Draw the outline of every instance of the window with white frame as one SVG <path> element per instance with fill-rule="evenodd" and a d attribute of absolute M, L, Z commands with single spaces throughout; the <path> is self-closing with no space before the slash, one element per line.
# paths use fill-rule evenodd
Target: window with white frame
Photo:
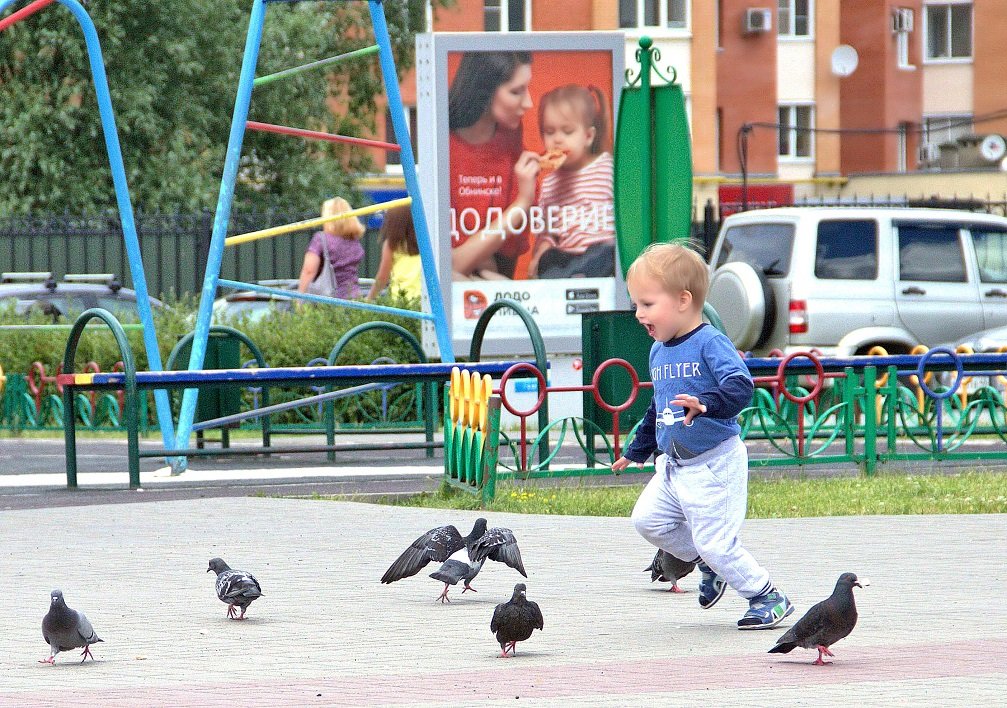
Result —
<path fill-rule="evenodd" d="M 926 39 L 925 58 L 932 61 L 967 59 L 972 58 L 972 2 L 944 2 L 942 3 L 930 3 L 924 6 L 925 34 Z"/>
<path fill-rule="evenodd" d="M 409 134 L 413 155 L 415 161 L 417 154 L 416 138 L 417 134 L 417 110 L 415 106 L 403 105 L 404 116 Z M 402 173 L 400 150 L 387 150 L 386 155 L 386 172 Z M 385 114 L 385 141 L 389 143 L 397 143 L 390 110 L 386 109 Z"/>
<path fill-rule="evenodd" d="M 531 30 L 531 0 L 484 0 L 484 31 L 494 31 L 511 32 Z"/>
<path fill-rule="evenodd" d="M 807 37 L 812 34 L 811 30 L 812 24 L 811 18 L 812 6 L 812 0 L 778 0 L 778 35 L 786 37 Z"/>
<path fill-rule="evenodd" d="M 814 108 L 813 104 L 778 105 L 778 157 L 783 158 L 804 160 L 813 158 L 814 129 Z"/>
<path fill-rule="evenodd" d="M 974 134 L 973 116 L 969 114 L 945 114 L 924 116 L 923 127 L 923 142 L 939 146 L 944 143 L 953 142 L 959 137 Z"/>
<path fill-rule="evenodd" d="M 688 0 L 619 0 L 619 28 L 653 28 L 684 29 L 688 27 Z"/>

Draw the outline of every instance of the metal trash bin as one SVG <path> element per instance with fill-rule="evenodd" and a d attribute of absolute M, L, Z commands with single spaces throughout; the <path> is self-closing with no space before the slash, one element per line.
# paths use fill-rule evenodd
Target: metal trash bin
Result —
<path fill-rule="evenodd" d="M 241 406 L 242 392 L 239 386 L 225 384 L 201 387 L 197 401 L 195 421 L 201 422 L 239 413 Z M 204 357 L 203 369 L 237 369 L 241 367 L 240 356 L 241 341 L 227 332 L 209 332 Z M 176 359 L 179 363 L 188 363 L 191 351 L 191 342 L 180 350 Z M 222 447 L 229 447 L 228 427 L 238 427 L 240 423 L 220 427 Z M 203 431 L 196 431 L 197 447 L 203 448 Z"/>
<path fill-rule="evenodd" d="M 584 384 L 589 385 L 600 365 L 608 359 L 619 358 L 626 360 L 636 371 L 641 382 L 649 382 L 649 353 L 654 341 L 637 321 L 632 311 L 605 311 L 582 314 L 582 351 Z M 628 374 L 622 367 L 613 367 L 604 372 L 599 381 L 599 391 L 603 399 L 610 404 L 619 405 L 629 397 L 632 384 Z M 619 415 L 620 434 L 622 439 L 644 416 L 653 396 L 647 388 L 639 391 L 633 404 Z M 608 434 L 612 434 L 612 414 L 597 405 L 592 394 L 585 391 L 583 401 L 584 418 L 592 422 Z M 588 430 L 589 444 L 593 445 L 593 437 Z"/>

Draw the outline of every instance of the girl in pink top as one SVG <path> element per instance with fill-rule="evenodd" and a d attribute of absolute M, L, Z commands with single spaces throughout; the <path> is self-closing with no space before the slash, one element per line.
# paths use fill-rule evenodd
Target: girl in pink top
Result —
<path fill-rule="evenodd" d="M 560 151 L 565 154 L 554 171 L 545 176 L 542 183 L 539 202 L 546 231 L 538 235 L 529 269 L 532 277 L 546 278 L 565 277 L 598 277 L 614 275 L 615 251 L 613 176 L 613 158 L 607 150 L 608 136 L 604 94 L 597 87 L 570 84 L 554 89 L 543 96 L 539 108 L 539 124 L 546 151 Z"/>

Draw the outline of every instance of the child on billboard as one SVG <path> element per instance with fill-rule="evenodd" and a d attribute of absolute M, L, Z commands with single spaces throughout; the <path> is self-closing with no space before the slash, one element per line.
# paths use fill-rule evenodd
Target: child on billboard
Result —
<path fill-rule="evenodd" d="M 540 165 L 545 175 L 542 181 L 539 203 L 545 230 L 538 234 L 529 268 L 530 277 L 549 278 L 614 276 L 615 246 L 613 177 L 613 157 L 607 150 L 609 137 L 607 128 L 605 96 L 598 87 L 569 84 L 551 90 L 542 97 L 539 106 L 539 126 L 546 152 L 540 159 Z"/>

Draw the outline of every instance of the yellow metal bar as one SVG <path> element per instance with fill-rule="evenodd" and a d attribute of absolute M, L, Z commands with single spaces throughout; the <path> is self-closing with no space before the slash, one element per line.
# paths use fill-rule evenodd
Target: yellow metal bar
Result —
<path fill-rule="evenodd" d="M 321 217 L 247 233 L 226 238 L 224 242 L 225 246 L 231 246 L 299 231 L 311 229 L 329 222 L 345 218 L 368 215 L 373 213 L 411 204 L 412 198 L 407 197 L 355 209 L 345 212 L 325 217 Z"/>

